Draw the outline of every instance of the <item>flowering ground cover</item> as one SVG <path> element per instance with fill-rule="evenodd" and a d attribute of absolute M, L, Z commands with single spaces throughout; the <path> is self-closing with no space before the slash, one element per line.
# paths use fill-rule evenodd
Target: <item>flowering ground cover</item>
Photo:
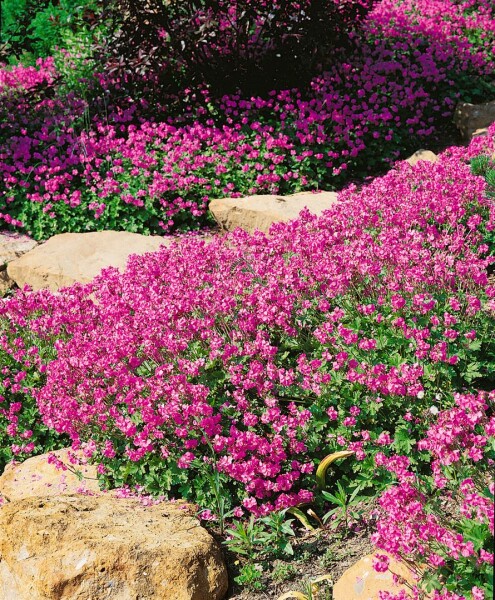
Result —
<path fill-rule="evenodd" d="M 388 570 L 388 553 L 410 564 L 418 580 L 408 597 L 456 600 L 493 597 L 493 469 L 495 457 L 495 283 L 495 127 L 465 148 L 449 148 L 435 164 L 394 162 L 424 144 L 440 142 L 457 100 L 480 101 L 494 98 L 495 9 L 491 0 L 383 0 L 374 3 L 360 2 L 362 22 L 339 31 L 339 45 L 331 44 L 333 60 L 311 73 L 307 85 L 256 93 L 219 90 L 206 78 L 173 92 L 160 86 L 160 76 L 147 72 L 130 77 L 99 63 L 86 47 L 59 48 L 30 66 L 19 64 L 0 69 L 0 221 L 42 240 L 57 232 L 120 229 L 151 234 L 208 225 L 208 200 L 213 197 L 340 188 L 339 202 L 319 218 L 304 212 L 296 222 L 274 225 L 269 236 L 238 231 L 209 241 L 189 236 L 154 254 L 132 258 L 125 274 L 108 268 L 89 285 L 76 285 L 59 293 L 20 291 L 0 302 L 0 465 L 71 444 L 99 465 L 102 486 L 121 487 L 121 494 L 185 497 L 198 505 L 198 515 L 218 531 L 236 562 L 235 581 L 252 600 L 269 585 L 277 587 L 301 571 L 294 567 L 305 544 L 323 555 L 319 569 L 341 569 L 342 548 L 333 546 L 336 537 L 359 552 L 373 541 L 377 572 Z M 208 41 L 211 60 L 230 59 L 235 49 L 227 24 L 221 40 Z M 191 66 L 179 53 L 164 66 L 188 73 Z M 244 51 L 266 41 L 256 27 Z M 363 185 L 363 178 L 389 167 L 389 173 Z M 303 528 L 317 532 L 314 543 L 297 534 Z M 229 2 L 219 7 L 235 20 Z M 273 566 L 270 581 L 259 571 Z"/>
<path fill-rule="evenodd" d="M 339 189 L 350 181 L 375 173 L 424 143 L 438 143 L 459 99 L 479 101 L 493 97 L 495 22 L 493 4 L 488 0 L 452 0 L 392 2 L 381 0 L 368 15 L 359 30 L 349 29 L 344 48 L 333 48 L 334 61 L 301 89 L 274 90 L 260 97 L 233 93 L 218 96 L 205 84 L 166 96 L 153 95 L 153 81 L 143 81 L 141 91 L 126 92 L 126 80 L 104 72 L 94 78 L 88 76 L 96 65 L 87 54 L 59 51 L 54 58 L 39 59 L 36 68 L 18 66 L 0 71 L 0 169 L 0 217 L 7 227 L 21 229 L 42 240 L 57 232 L 119 229 L 147 233 L 193 228 L 208 224 L 207 206 L 209 198 L 266 192 L 289 193 L 307 189 Z"/>
<path fill-rule="evenodd" d="M 495 345 L 493 340 L 495 288 L 488 275 L 494 265 L 495 126 L 486 138 L 476 139 L 468 149 L 450 149 L 435 164 L 422 162 L 413 167 L 404 162 L 361 189 L 351 186 L 339 194 L 340 202 L 319 218 L 305 213 L 296 222 L 274 225 L 269 236 L 238 231 L 210 243 L 190 238 L 153 254 L 132 258 L 125 274 L 108 268 L 91 284 L 74 286 L 59 294 L 23 291 L 1 304 L 2 400 L 1 408 L 3 461 L 70 442 L 99 464 L 103 484 L 190 499 L 223 529 L 233 515 L 240 520 L 231 532 L 233 547 L 252 558 L 258 543 L 274 552 L 290 554 L 289 530 L 278 517 L 297 507 L 322 514 L 330 504 L 326 525 L 349 536 L 358 520 L 349 507 L 379 498 L 379 507 L 369 516 L 377 547 L 409 560 L 419 571 L 419 587 L 435 586 L 435 598 L 489 598 L 493 573 L 493 497 Z M 317 467 L 330 453 L 345 451 L 346 459 L 314 478 Z M 241 523 L 252 514 L 272 532 L 257 538 Z M 387 569 L 387 559 L 379 554 L 376 570 Z"/>

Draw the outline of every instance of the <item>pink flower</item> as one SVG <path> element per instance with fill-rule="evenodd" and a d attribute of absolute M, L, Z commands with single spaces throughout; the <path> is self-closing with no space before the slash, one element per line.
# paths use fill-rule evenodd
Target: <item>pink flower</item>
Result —
<path fill-rule="evenodd" d="M 217 519 L 216 515 L 210 510 L 208 509 L 204 509 L 199 515 L 200 519 L 206 521 L 213 521 Z"/>
<path fill-rule="evenodd" d="M 334 420 L 338 419 L 338 414 L 337 410 L 333 407 L 329 407 L 326 412 L 330 420 Z"/>
<path fill-rule="evenodd" d="M 190 452 L 186 452 L 178 459 L 177 464 L 180 468 L 188 468 L 190 464 L 194 459 L 194 455 Z"/>
<path fill-rule="evenodd" d="M 390 559 L 387 555 L 381 554 L 375 554 L 373 558 L 373 562 L 372 562 L 374 570 L 378 572 L 385 572 L 389 569 Z"/>

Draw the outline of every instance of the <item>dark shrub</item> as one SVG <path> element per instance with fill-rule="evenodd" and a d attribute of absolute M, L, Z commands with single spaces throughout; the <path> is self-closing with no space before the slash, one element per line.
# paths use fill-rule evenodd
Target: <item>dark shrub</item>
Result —
<path fill-rule="evenodd" d="M 347 40 L 345 33 L 349 27 L 357 25 L 369 9 L 374 0 L 274 0 L 195 0 L 186 3 L 178 0 L 115 0 L 110 9 L 115 19 L 115 32 L 110 41 L 110 50 L 114 57 L 114 68 L 126 66 L 135 73 L 160 72 L 165 66 L 173 68 L 174 77 L 198 83 L 206 82 L 219 93 L 229 92 L 238 88 L 247 93 L 261 93 L 278 88 L 288 88 L 306 83 L 331 60 L 333 48 L 339 47 Z"/>

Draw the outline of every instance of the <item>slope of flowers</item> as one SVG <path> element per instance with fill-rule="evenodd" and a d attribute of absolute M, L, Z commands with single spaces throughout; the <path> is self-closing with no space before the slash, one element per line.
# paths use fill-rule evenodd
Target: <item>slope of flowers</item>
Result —
<path fill-rule="evenodd" d="M 38 390 L 35 395 L 45 426 L 69 437 L 101 464 L 101 473 L 117 485 L 139 484 L 150 490 L 186 494 L 213 508 L 208 475 L 217 470 L 232 502 L 258 514 L 312 499 L 312 475 L 316 462 L 332 450 L 348 448 L 356 452 L 353 473 L 383 488 L 384 480 L 376 476 L 374 454 L 408 451 L 423 432 L 432 403 L 444 410 L 453 405 L 455 392 L 493 382 L 494 373 L 492 336 L 495 287 L 488 285 L 486 269 L 493 261 L 492 250 L 485 241 L 495 226 L 495 205 L 485 194 L 485 180 L 471 174 L 469 166 L 445 154 L 438 163 L 398 164 L 397 168 L 360 191 L 351 188 L 340 195 L 341 203 L 319 219 L 306 213 L 296 222 L 274 226 L 270 237 L 239 232 L 207 243 L 192 239 L 143 257 L 133 257 L 125 274 L 109 268 L 89 286 L 74 286 L 61 295 L 21 293 L 2 304 L 2 347 L 13 366 L 4 368 L 2 415 L 18 454 L 35 446 L 19 394 L 29 391 L 35 369 Z M 420 459 L 415 469 L 425 468 Z"/>
<path fill-rule="evenodd" d="M 60 231 L 81 231 L 110 228 L 150 233 L 205 224 L 208 198 L 260 192 L 288 193 L 304 189 L 337 189 L 354 177 L 361 177 L 397 159 L 400 154 L 417 148 L 420 139 L 433 138 L 451 115 L 458 96 L 474 99 L 484 98 L 483 77 L 489 83 L 494 67 L 495 18 L 489 2 L 481 0 L 460 3 L 453 0 L 393 2 L 382 0 L 371 14 L 361 37 L 350 35 L 354 50 L 337 53 L 333 68 L 312 80 L 311 89 L 273 91 L 265 98 L 245 98 L 238 94 L 213 99 L 207 90 L 195 94 L 187 89 L 179 102 L 184 109 L 178 114 L 169 110 L 166 103 L 155 108 L 153 118 L 144 98 L 121 100 L 126 85 L 101 76 L 94 93 L 103 94 L 98 101 L 81 98 L 76 94 L 57 96 L 57 88 L 44 92 L 32 87 L 37 80 L 48 83 L 55 75 L 49 58 L 36 69 L 17 67 L 12 71 L 1 70 L 0 112 L 3 117 L 0 132 L 0 218 L 10 227 L 22 227 L 39 240 Z"/>

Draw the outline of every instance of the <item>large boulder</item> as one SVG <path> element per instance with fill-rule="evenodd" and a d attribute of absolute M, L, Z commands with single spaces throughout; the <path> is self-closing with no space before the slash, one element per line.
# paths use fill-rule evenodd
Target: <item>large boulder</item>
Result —
<path fill-rule="evenodd" d="M 37 242 L 27 236 L 20 234 L 8 232 L 2 232 L 0 235 L 0 296 L 2 296 L 14 285 L 14 281 L 8 276 L 6 269 L 8 263 L 16 259 L 37 246 Z"/>
<path fill-rule="evenodd" d="M 209 208 L 215 219 L 223 229 L 230 231 L 239 227 L 251 233 L 258 230 L 266 233 L 274 222 L 286 222 L 297 218 L 302 210 L 306 207 L 312 214 L 321 215 L 323 211 L 329 209 L 337 200 L 337 192 L 305 192 L 287 196 L 267 195 L 258 195 L 240 198 L 231 198 L 215 199 L 211 201 Z"/>
<path fill-rule="evenodd" d="M 62 287 L 69 286 L 77 282 L 88 283 L 104 268 L 111 266 L 124 269 L 131 254 L 143 254 L 156 251 L 162 245 L 169 245 L 173 237 L 147 236 L 127 232 L 103 231 L 83 233 L 66 233 L 53 236 L 48 241 L 8 264 L 7 269 L 8 275 L 20 288 L 28 284 L 34 290 L 45 288 L 55 291 Z"/>
<path fill-rule="evenodd" d="M 465 142 L 469 143 L 474 133 L 488 127 L 495 122 L 495 100 L 487 103 L 477 105 L 465 102 L 459 103 L 456 107 L 454 115 L 454 123 L 461 133 Z"/>
<path fill-rule="evenodd" d="M 406 565 L 389 556 L 390 562 L 388 571 L 384 572 L 377 572 L 373 567 L 373 560 L 374 554 L 369 554 L 361 559 L 345 571 L 333 588 L 333 600 L 379 600 L 379 592 L 384 591 L 395 595 L 399 594 L 401 590 L 408 591 L 409 587 L 398 581 L 394 582 L 394 575 L 411 586 L 417 583 L 413 576 L 412 572 L 408 569 Z M 379 554 L 388 554 L 380 551 Z"/>
<path fill-rule="evenodd" d="M 66 449 L 32 457 L 21 463 L 9 463 L 0 478 L 0 495 L 8 501 L 13 501 L 36 496 L 57 496 L 61 494 L 90 493 L 90 494 L 99 493 L 96 466 L 92 465 L 82 464 L 82 457 Z M 49 454 L 55 455 L 56 463 L 48 460 Z"/>
<path fill-rule="evenodd" d="M 107 496 L 66 496 L 58 498 L 28 498 L 3 505 L 0 509 L 0 600 L 137 600 L 219 600 L 224 597 L 228 585 L 226 569 L 217 543 L 189 512 L 172 503 L 145 506 L 137 500 L 115 498 Z"/>

